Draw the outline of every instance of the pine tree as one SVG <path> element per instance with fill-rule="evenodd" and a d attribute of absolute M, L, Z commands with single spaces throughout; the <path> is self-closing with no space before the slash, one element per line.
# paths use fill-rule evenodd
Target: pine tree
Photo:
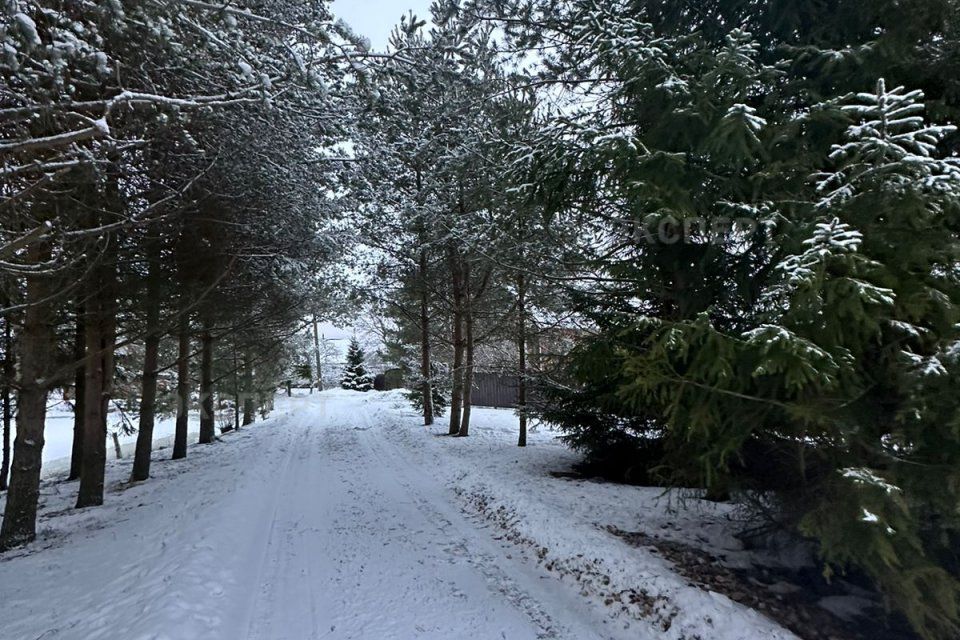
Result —
<path fill-rule="evenodd" d="M 373 389 L 373 379 L 366 370 L 364 363 L 365 359 L 365 354 L 356 338 L 352 338 L 349 345 L 347 355 L 347 364 L 343 373 L 340 384 L 343 389 L 366 392 Z"/>
<path fill-rule="evenodd" d="M 391 58 L 375 69 L 378 90 L 373 100 L 373 117 L 363 119 L 357 146 L 359 160 L 354 193 L 360 202 L 362 238 L 379 257 L 373 266 L 377 274 L 367 291 L 391 318 L 407 343 L 417 342 L 419 397 L 433 399 L 438 379 L 432 374 L 434 357 L 450 360 L 449 433 L 469 434 L 472 379 L 478 343 L 505 324 L 511 302 L 505 295 L 505 282 L 486 252 L 501 236 L 496 229 L 501 220 L 493 212 L 508 209 L 501 177 L 507 164 L 499 135 L 505 128 L 498 99 L 507 87 L 507 76 L 499 66 L 490 28 L 469 28 L 439 2 L 432 9 L 432 26 L 411 16 L 401 21 L 392 35 L 390 48 L 403 52 L 403 58 Z M 437 416 L 430 401 L 419 405 L 427 425 Z"/>

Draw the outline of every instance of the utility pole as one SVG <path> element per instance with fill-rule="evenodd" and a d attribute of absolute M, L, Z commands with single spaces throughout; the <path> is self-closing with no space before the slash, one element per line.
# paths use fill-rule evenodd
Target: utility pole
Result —
<path fill-rule="evenodd" d="M 313 314 L 313 332 L 315 352 L 316 369 L 317 375 L 318 391 L 324 391 L 322 376 L 321 360 L 320 341 L 316 314 Z"/>

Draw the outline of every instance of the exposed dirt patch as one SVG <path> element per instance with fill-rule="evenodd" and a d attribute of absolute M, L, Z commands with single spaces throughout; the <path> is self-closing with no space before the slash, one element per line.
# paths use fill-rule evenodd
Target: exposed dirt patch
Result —
<path fill-rule="evenodd" d="M 831 613 L 819 604 L 823 599 L 851 597 L 849 591 L 839 584 L 829 585 L 822 580 L 813 580 L 810 571 L 794 571 L 777 568 L 734 569 L 723 565 L 722 560 L 703 550 L 679 543 L 658 538 L 642 532 L 629 532 L 610 526 L 609 531 L 633 546 L 645 548 L 655 552 L 673 564 L 677 572 L 697 587 L 723 594 L 732 600 L 763 613 L 805 640 L 917 640 L 917 636 L 911 632 L 902 620 L 891 618 L 878 606 L 868 607 L 862 615 L 850 620 L 845 620 Z"/>

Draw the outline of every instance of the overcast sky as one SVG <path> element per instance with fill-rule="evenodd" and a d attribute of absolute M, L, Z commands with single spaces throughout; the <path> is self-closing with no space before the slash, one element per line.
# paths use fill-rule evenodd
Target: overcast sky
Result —
<path fill-rule="evenodd" d="M 343 19 L 354 28 L 356 32 L 369 38 L 374 49 L 381 50 L 385 48 L 393 26 L 398 23 L 401 17 L 411 10 L 420 18 L 428 18 L 431 0 L 333 0 L 332 9 L 335 15 Z"/>

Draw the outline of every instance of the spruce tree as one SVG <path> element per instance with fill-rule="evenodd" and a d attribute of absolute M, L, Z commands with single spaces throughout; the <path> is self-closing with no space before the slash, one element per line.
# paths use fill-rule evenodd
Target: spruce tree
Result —
<path fill-rule="evenodd" d="M 366 392 L 373 389 L 373 379 L 367 371 L 364 364 L 365 358 L 364 352 L 356 338 L 352 338 L 348 349 L 347 358 L 347 363 L 340 384 L 343 389 Z"/>
<path fill-rule="evenodd" d="M 749 330 L 726 329 L 705 313 L 684 321 L 649 317 L 640 323 L 650 331 L 642 348 L 623 361 L 628 383 L 620 392 L 633 406 L 654 408 L 666 426 L 668 446 L 678 459 L 697 460 L 709 482 L 725 484 L 731 480 L 762 491 L 771 481 L 742 461 L 759 446 L 777 477 L 780 518 L 819 542 L 827 574 L 853 566 L 865 571 L 925 638 L 948 638 L 960 631 L 960 580 L 951 571 L 960 525 L 955 506 L 960 500 L 960 436 L 955 428 L 960 406 L 944 389 L 956 374 L 960 288 L 956 272 L 956 240 L 960 225 L 960 164 L 938 157 L 937 146 L 954 128 L 925 123 L 921 92 L 887 88 L 881 79 L 874 92 L 862 92 L 821 106 L 850 121 L 843 142 L 834 146 L 811 203 L 814 216 L 800 251 L 778 261 L 762 294 L 762 309 Z"/>
<path fill-rule="evenodd" d="M 956 114 L 954 100 L 921 64 L 945 65 L 952 43 L 908 36 L 916 30 L 943 33 L 947 13 L 937 1 L 912 3 L 909 16 L 895 3 L 839 2 L 845 11 L 826 15 L 812 4 L 718 2 L 696 11 L 653 0 L 623 0 L 604 4 L 575 0 L 569 3 L 519 2 L 531 11 L 506 24 L 521 47 L 550 42 L 543 79 L 570 87 L 572 106 L 548 123 L 540 139 L 517 148 L 516 185 L 551 215 L 576 217 L 589 238 L 575 296 L 578 311 L 593 324 L 546 413 L 595 458 L 622 456 L 618 464 L 658 472 L 669 483 L 706 486 L 714 495 L 763 496 L 763 511 L 775 524 L 818 542 L 826 575 L 850 569 L 869 575 L 891 604 L 926 638 L 958 637 L 957 491 L 960 451 L 956 428 L 960 405 L 948 390 L 956 374 L 958 281 L 956 264 L 960 185 L 953 126 L 936 126 Z M 724 218 L 751 221 L 740 229 L 713 226 Z M 885 74 L 908 86 L 891 89 L 877 79 Z M 634 243 L 623 231 L 635 224 Z"/>

